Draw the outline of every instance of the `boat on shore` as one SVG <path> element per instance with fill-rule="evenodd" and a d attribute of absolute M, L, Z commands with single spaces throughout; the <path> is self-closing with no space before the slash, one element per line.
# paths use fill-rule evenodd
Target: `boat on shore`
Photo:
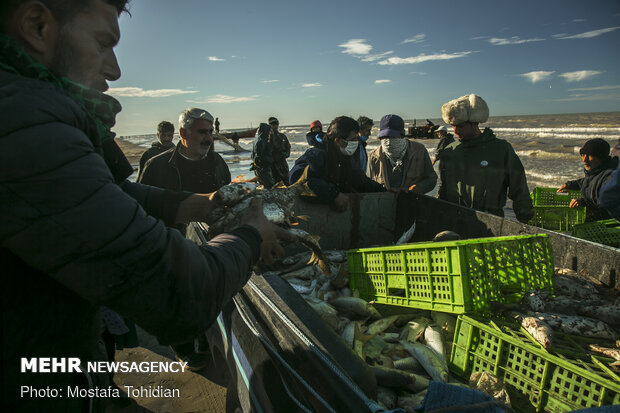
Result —
<path fill-rule="evenodd" d="M 252 128 L 248 129 L 240 130 L 228 132 L 223 132 L 219 133 L 219 135 L 224 137 L 233 141 L 238 141 L 239 139 L 248 138 L 253 138 L 257 132 L 257 128 Z"/>

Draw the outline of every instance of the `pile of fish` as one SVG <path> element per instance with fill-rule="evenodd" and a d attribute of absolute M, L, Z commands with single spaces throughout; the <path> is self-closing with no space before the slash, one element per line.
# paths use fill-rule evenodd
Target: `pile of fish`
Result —
<path fill-rule="evenodd" d="M 411 412 L 422 404 L 430 379 L 465 386 L 449 375 L 447 364 L 455 332 L 456 316 L 452 314 L 377 304 L 359 298 L 357 292 L 350 290 L 345 251 L 326 251 L 324 255 L 331 264 L 329 273 L 324 272 L 316 265 L 309 264 L 310 253 L 302 253 L 280 260 L 278 270 L 269 272 L 286 280 L 306 301 L 332 330 L 339 334 L 357 355 L 368 364 L 378 383 L 378 402 L 387 409 L 399 407 Z M 510 305 L 500 304 L 499 309 L 505 311 L 507 316 L 518 317 L 524 328 L 546 348 L 553 347 L 553 329 L 560 329 L 565 332 L 582 336 L 600 338 L 602 344 L 618 337 L 618 312 L 620 300 L 609 296 L 609 291 L 593 280 L 589 281 L 571 271 L 556 269 L 556 298 L 543 291 L 532 291 L 518 304 Z M 474 373 L 467 386 L 485 392 L 500 402 L 510 405 L 510 399 L 502 381 L 490 373 Z M 590 343 L 584 349 L 596 352 L 620 361 L 619 342 L 606 346 Z M 561 307 L 563 314 L 558 312 Z"/>
<path fill-rule="evenodd" d="M 362 299 L 349 289 L 346 256 L 346 251 L 326 251 L 325 256 L 331 263 L 330 273 L 326 274 L 317 265 L 308 265 L 309 253 L 302 253 L 285 258 L 279 262 L 281 269 L 268 272 L 285 279 L 305 300 L 331 329 L 342 337 L 355 353 L 368 364 L 378 383 L 378 402 L 387 409 L 399 407 L 412 412 L 423 402 L 430 380 L 464 385 L 449 377 L 447 364 L 456 324 L 456 316 L 445 313 L 376 304 Z M 473 388 L 487 388 L 490 374 L 471 383 Z M 506 402 L 506 392 L 498 391 L 497 399 Z"/>

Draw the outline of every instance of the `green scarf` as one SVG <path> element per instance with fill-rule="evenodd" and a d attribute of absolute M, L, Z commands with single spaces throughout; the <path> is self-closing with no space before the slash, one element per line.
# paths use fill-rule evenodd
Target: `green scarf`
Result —
<path fill-rule="evenodd" d="M 114 138 L 115 134 L 111 130 L 115 123 L 115 117 L 121 110 L 121 104 L 112 97 L 74 82 L 66 78 L 56 76 L 46 67 L 35 60 L 28 54 L 10 37 L 0 32 L 0 69 L 10 73 L 50 83 L 66 91 L 90 116 L 95 124 L 97 133 L 101 142 Z"/>

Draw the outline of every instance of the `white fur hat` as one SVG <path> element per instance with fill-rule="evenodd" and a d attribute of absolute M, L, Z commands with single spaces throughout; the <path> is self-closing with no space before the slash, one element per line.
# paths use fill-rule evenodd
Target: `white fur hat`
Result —
<path fill-rule="evenodd" d="M 483 123 L 487 121 L 489 116 L 489 110 L 485 101 L 480 97 L 474 94 L 469 94 L 444 104 L 441 109 L 443 121 L 454 126 L 466 122 L 479 123 Z"/>

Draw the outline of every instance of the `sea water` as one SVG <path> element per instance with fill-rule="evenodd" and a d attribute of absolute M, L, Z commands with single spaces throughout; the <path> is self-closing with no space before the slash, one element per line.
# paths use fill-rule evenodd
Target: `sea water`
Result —
<path fill-rule="evenodd" d="M 579 154 L 579 149 L 585 141 L 595 138 L 603 138 L 613 147 L 620 137 L 620 112 L 601 113 L 491 117 L 488 122 L 479 126 L 492 128 L 498 138 L 506 140 L 511 144 L 523 163 L 530 192 L 536 187 L 558 187 L 568 180 L 583 177 L 583 167 Z M 253 137 L 238 141 L 246 152 L 235 152 L 230 146 L 216 140 L 214 148 L 227 162 L 232 178 L 242 174 L 248 179 L 255 175 L 250 171 Z M 309 148 L 305 135 L 309 130 L 309 125 L 281 126 L 279 130 L 287 136 L 291 144 L 291 154 L 288 159 L 289 167 Z M 154 135 L 124 136 L 120 138 L 148 148 L 157 137 Z M 367 148 L 369 153 L 380 145 L 377 138 L 379 119 L 376 119 Z M 421 139 L 416 141 L 424 144 L 432 160 L 436 153 L 437 139 Z M 444 125 L 440 119 L 431 119 L 435 124 Z M 326 119 L 322 120 L 325 130 L 330 121 Z M 405 126 L 411 126 L 414 120 L 408 120 Z M 427 122 L 418 120 L 417 125 L 422 125 Z M 437 191 L 438 186 L 429 195 L 434 195 Z M 435 169 L 439 175 L 438 166 L 436 162 Z M 177 135 L 174 142 L 178 141 Z M 134 174 L 131 179 L 136 179 Z"/>

